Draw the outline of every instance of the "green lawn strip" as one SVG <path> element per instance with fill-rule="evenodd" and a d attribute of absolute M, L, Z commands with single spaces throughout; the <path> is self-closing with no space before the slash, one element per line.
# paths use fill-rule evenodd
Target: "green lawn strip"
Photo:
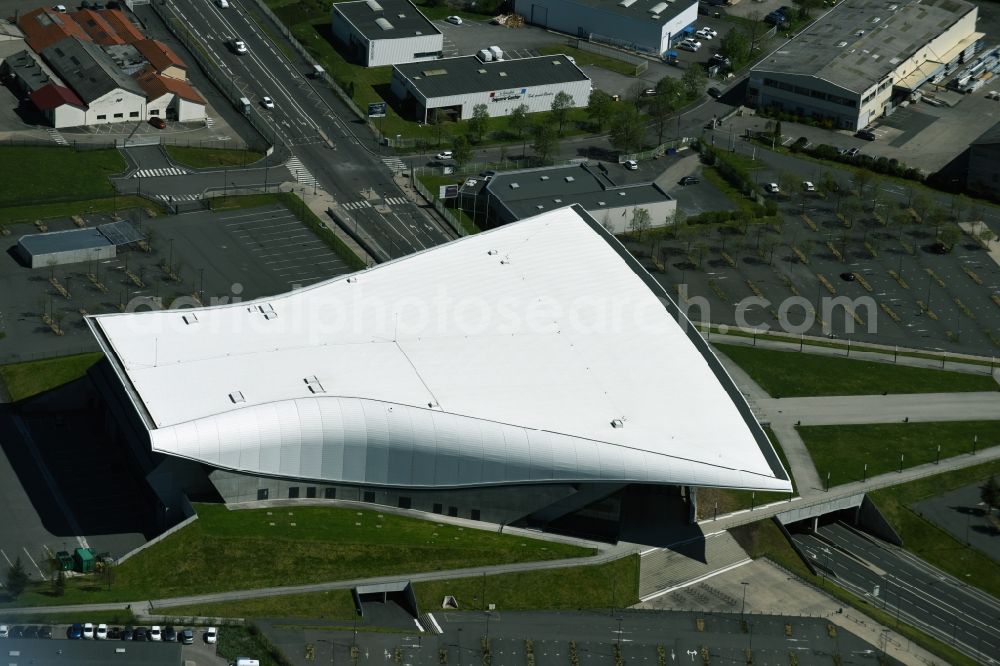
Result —
<path fill-rule="evenodd" d="M 969 421 L 961 422 L 900 423 L 822 426 L 799 426 L 798 430 L 822 480 L 829 473 L 831 486 L 863 480 L 865 463 L 868 478 L 900 469 L 900 455 L 904 456 L 901 464 L 904 469 L 934 462 L 937 458 L 937 447 L 940 446 L 940 460 L 971 453 L 975 436 L 978 436 L 978 446 L 984 448 L 1000 442 L 1000 421 Z"/>
<path fill-rule="evenodd" d="M 93 352 L 0 366 L 0 378 L 4 383 L 12 401 L 22 400 L 75 380 L 83 376 L 88 368 L 102 358 L 102 352 Z"/>
<path fill-rule="evenodd" d="M 165 144 L 164 147 L 169 156 L 176 162 L 192 168 L 229 167 L 240 167 L 252 164 L 264 158 L 263 153 L 247 150 L 208 148 L 189 146 L 182 146 Z"/>
<path fill-rule="evenodd" d="M 700 487 L 697 494 L 698 512 L 699 519 L 705 519 L 780 501 L 785 501 L 789 499 L 789 494 L 780 492 L 735 490 L 729 489 Z M 790 467 L 779 441 L 773 431 L 765 426 L 764 430 L 775 449 L 786 471 L 791 475 Z M 797 491 L 794 480 L 792 478 L 793 494 Z"/>
<path fill-rule="evenodd" d="M 635 76 L 636 66 L 623 60 L 582 50 L 566 45 L 546 45 L 535 48 L 542 55 L 555 55 L 562 54 L 570 56 L 576 60 L 576 64 L 581 66 L 590 65 L 595 66 L 627 76 Z"/>
<path fill-rule="evenodd" d="M 129 209 L 136 208 L 145 208 L 159 212 L 163 210 L 161 205 L 137 196 L 112 197 L 69 201 L 55 201 L 47 203 L 19 205 L 0 208 L 0 225 L 28 222 L 53 218 L 67 218 L 73 215 L 86 215 L 96 213 L 109 213 L 117 210 L 120 214 Z"/>
<path fill-rule="evenodd" d="M 217 655 L 224 658 L 227 663 L 234 663 L 238 657 L 249 657 L 257 659 L 261 666 L 286 666 L 291 663 L 259 630 L 255 625 L 250 624 L 246 626 L 228 626 L 220 628 L 217 643 Z"/>
<path fill-rule="evenodd" d="M 350 589 L 329 591 L 270 597 L 176 607 L 163 607 L 162 612 L 171 616 L 184 617 L 262 618 L 295 617 L 352 622 L 355 614 L 353 598 Z"/>
<path fill-rule="evenodd" d="M 68 613 L 50 612 L 10 615 L 4 616 L 0 611 L 0 623 L 10 625 L 27 625 L 34 624 L 48 625 L 69 624 L 87 622 L 96 624 L 103 623 L 110 625 L 126 626 L 136 623 L 133 615 L 130 611 L 122 610 L 93 611 Z M 54 634 L 53 638 L 63 638 L 57 634 Z"/>
<path fill-rule="evenodd" d="M 731 533 L 752 558 L 766 557 L 795 574 L 807 583 L 822 590 L 846 605 L 853 607 L 912 641 L 926 650 L 944 659 L 946 663 L 956 666 L 975 666 L 976 662 L 945 643 L 903 622 L 897 622 L 895 615 L 884 611 L 823 577 L 812 574 L 772 520 L 769 519 L 732 529 Z"/>
<path fill-rule="evenodd" d="M 365 262 L 342 240 L 310 209 L 305 204 L 302 198 L 292 192 L 284 192 L 276 194 L 266 194 L 222 197 L 210 199 L 213 210 L 225 210 L 241 208 L 249 208 L 280 203 L 296 216 L 300 221 L 322 240 L 354 271 L 366 268 Z"/>
<path fill-rule="evenodd" d="M 702 170 L 702 176 L 723 193 L 729 201 L 735 205 L 738 209 L 749 214 L 753 213 L 754 207 L 753 202 L 722 177 L 716 170 L 711 168 Z"/>
<path fill-rule="evenodd" d="M 498 564 L 581 557 L 593 554 L 592 549 L 399 516 L 395 514 L 326 507 L 298 507 L 237 511 L 229 511 L 222 505 L 198 504 L 199 519 L 115 568 L 114 584 L 110 590 L 88 575 L 68 578 L 64 597 L 52 597 L 50 585 L 32 585 L 17 601 L 22 606 L 104 602 L 181 596 L 219 591 L 302 584 Z"/>
<path fill-rule="evenodd" d="M 107 177 L 124 172 L 126 165 L 125 159 L 117 149 L 109 148 L 78 151 L 71 147 L 45 146 L 9 146 L 0 148 L 0 170 L 4 173 L 3 186 L 0 190 L 0 208 L 17 204 L 90 199 L 112 195 L 115 191 Z"/>
<path fill-rule="evenodd" d="M 796 352 L 756 348 L 739 345 L 716 344 L 714 345 L 742 368 L 766 391 L 773 397 L 792 397 L 815 396 L 932 393 L 943 393 L 998 390 L 997 382 L 990 376 L 938 370 Z"/>
<path fill-rule="evenodd" d="M 441 612 L 442 600 L 449 595 L 454 596 L 458 603 L 460 611 L 483 608 L 483 598 L 487 604 L 495 604 L 497 610 L 566 609 L 625 607 L 638 602 L 638 555 L 630 555 L 606 564 L 524 572 L 413 583 L 419 607 L 424 611 Z"/>

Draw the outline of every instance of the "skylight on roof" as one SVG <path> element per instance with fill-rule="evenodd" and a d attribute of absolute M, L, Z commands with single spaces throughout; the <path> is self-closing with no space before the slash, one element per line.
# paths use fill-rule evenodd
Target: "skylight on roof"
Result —
<path fill-rule="evenodd" d="M 422 72 L 423 75 L 428 77 L 431 76 L 437 76 L 447 74 L 447 70 L 443 68 L 436 69 L 424 70 Z"/>

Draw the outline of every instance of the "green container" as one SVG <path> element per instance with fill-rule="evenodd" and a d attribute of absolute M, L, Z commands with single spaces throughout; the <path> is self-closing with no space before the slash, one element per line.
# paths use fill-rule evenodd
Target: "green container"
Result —
<path fill-rule="evenodd" d="M 74 567 L 74 558 L 68 551 L 58 551 L 56 554 L 56 558 L 58 566 L 61 571 L 71 571 Z"/>
<path fill-rule="evenodd" d="M 96 563 L 96 559 L 92 550 L 83 548 L 77 548 L 74 552 L 73 560 L 74 559 L 76 571 L 83 573 L 88 573 L 93 571 Z"/>

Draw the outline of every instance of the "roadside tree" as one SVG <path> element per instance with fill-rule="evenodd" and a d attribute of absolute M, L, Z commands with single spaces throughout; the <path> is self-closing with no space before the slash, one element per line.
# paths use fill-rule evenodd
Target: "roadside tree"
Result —
<path fill-rule="evenodd" d="M 636 208 L 633 213 L 632 217 L 629 224 L 629 229 L 637 235 L 637 240 L 641 241 L 643 232 L 649 229 L 651 225 L 651 217 L 649 211 L 644 208 Z"/>
<path fill-rule="evenodd" d="M 704 89 L 707 82 L 707 77 L 705 72 L 700 65 L 687 67 L 681 79 L 685 99 L 690 100 L 694 100 L 699 98 L 704 93 Z"/>
<path fill-rule="evenodd" d="M 988 517 L 994 508 L 1000 505 L 1000 485 L 994 475 L 991 475 L 984 485 L 980 488 L 980 498 L 986 505 L 986 513 Z"/>
<path fill-rule="evenodd" d="M 733 69 L 737 69 L 750 58 L 750 40 L 748 34 L 740 28 L 734 27 L 722 38 L 720 46 L 720 54 L 730 60 Z"/>
<path fill-rule="evenodd" d="M 24 569 L 23 565 L 19 556 L 18 556 L 13 564 L 9 565 L 4 585 L 6 592 L 11 599 L 17 599 L 27 586 L 28 580 L 28 576 Z"/>
<path fill-rule="evenodd" d="M 562 135 L 565 123 L 569 116 L 570 111 L 575 105 L 572 97 L 564 91 L 561 91 L 555 95 L 551 107 L 552 113 L 558 125 L 558 133 Z"/>
<path fill-rule="evenodd" d="M 482 141 L 484 134 L 488 128 L 490 115 L 486 104 L 478 104 L 473 107 L 472 116 L 469 121 L 469 128 L 475 135 L 477 141 Z"/>
<path fill-rule="evenodd" d="M 558 137 L 554 126 L 546 118 L 532 126 L 532 136 L 533 140 L 532 147 L 540 163 L 544 164 L 548 163 L 552 152 L 555 148 L 558 142 Z"/>
<path fill-rule="evenodd" d="M 521 104 L 512 110 L 508 118 L 508 125 L 511 131 L 516 137 L 520 139 L 524 137 L 527 123 L 529 108 L 526 104 Z"/>
<path fill-rule="evenodd" d="M 595 89 L 590 94 L 586 111 L 587 115 L 596 123 L 598 132 L 602 132 L 605 126 L 614 114 L 614 102 L 611 96 L 603 90 Z"/>
<path fill-rule="evenodd" d="M 459 134 L 454 137 L 452 143 L 452 157 L 454 161 L 460 165 L 464 165 L 471 160 L 473 152 L 471 145 L 465 134 Z"/>
<path fill-rule="evenodd" d="M 642 117 L 637 109 L 632 105 L 622 105 L 613 117 L 610 132 L 610 140 L 613 147 L 622 152 L 631 152 L 637 149 L 642 144 L 645 132 L 645 127 Z"/>

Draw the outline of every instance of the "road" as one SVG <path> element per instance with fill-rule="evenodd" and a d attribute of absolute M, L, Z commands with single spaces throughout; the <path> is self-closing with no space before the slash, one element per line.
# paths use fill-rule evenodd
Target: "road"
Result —
<path fill-rule="evenodd" d="M 284 163 L 304 196 L 309 196 L 317 185 L 333 196 L 353 222 L 370 235 L 384 259 L 399 257 L 449 241 L 449 234 L 405 196 L 393 178 L 393 169 L 402 169 L 400 158 L 374 153 L 366 130 L 362 129 L 361 139 L 354 135 L 358 125 L 352 112 L 328 88 L 304 75 L 308 68 L 304 61 L 291 61 L 270 38 L 283 39 L 250 0 L 233 0 L 227 10 L 204 0 L 170 0 L 169 5 L 219 63 L 228 81 L 255 105 L 251 113 L 257 114 L 272 136 L 266 138 L 289 148 L 292 157 Z M 188 182 L 166 180 L 162 194 L 180 194 L 166 190 L 189 188 L 193 193 L 220 186 L 225 176 L 216 171 L 185 176 Z M 264 169 L 243 176 L 230 169 L 229 178 L 241 178 L 240 184 L 258 185 L 264 182 Z M 230 45 L 235 38 L 245 41 L 247 54 L 237 55 Z M 273 99 L 276 108 L 266 111 L 259 102 L 265 94 Z M 146 192 L 157 185 L 147 182 L 141 185 Z M 287 43 L 284 51 L 295 53 Z"/>
<path fill-rule="evenodd" d="M 948 576 L 900 550 L 881 543 L 875 538 L 863 535 L 841 524 L 822 526 L 816 534 L 793 535 L 795 542 L 818 567 L 825 568 L 834 575 L 839 583 L 851 589 L 888 613 L 902 617 L 948 644 L 959 645 L 963 652 L 974 654 L 985 663 L 998 663 L 995 656 L 1000 654 L 1000 602 L 959 581 Z"/>

